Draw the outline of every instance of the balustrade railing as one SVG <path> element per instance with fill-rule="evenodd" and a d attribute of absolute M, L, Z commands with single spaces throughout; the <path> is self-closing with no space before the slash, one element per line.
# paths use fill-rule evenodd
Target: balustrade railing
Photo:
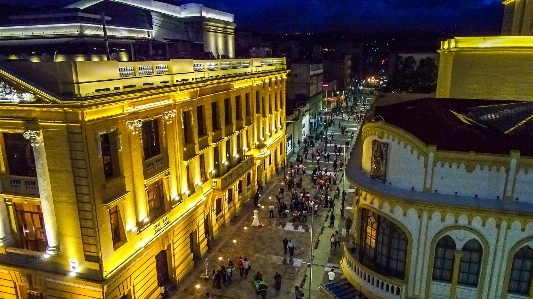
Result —
<path fill-rule="evenodd" d="M 345 246 L 343 259 L 341 261 L 341 267 L 346 275 L 348 275 L 357 281 L 361 287 L 365 288 L 367 292 L 375 294 L 382 298 L 393 299 L 401 299 L 405 298 L 404 294 L 405 284 L 400 281 L 380 275 L 365 267 L 351 254 Z"/>
<path fill-rule="evenodd" d="M 39 195 L 39 189 L 38 184 L 37 177 L 26 177 L 20 176 L 8 175 L 4 180 L 4 192 L 13 194 L 34 195 Z"/>

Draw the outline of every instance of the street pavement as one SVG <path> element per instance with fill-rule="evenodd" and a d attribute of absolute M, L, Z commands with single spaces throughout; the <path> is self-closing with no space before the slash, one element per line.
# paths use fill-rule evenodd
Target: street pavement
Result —
<path fill-rule="evenodd" d="M 342 254 L 342 248 L 330 249 L 330 237 L 337 229 L 340 233 L 345 226 L 345 219 L 340 217 L 340 198 L 335 201 L 335 228 L 329 228 L 329 216 L 332 210 L 320 207 L 314 220 L 310 214 L 306 223 L 292 222 L 292 217 L 278 218 L 276 195 L 281 187 L 289 167 L 285 171 L 281 170 L 263 188 L 262 196 L 259 202 L 260 207 L 253 207 L 253 199 L 249 200 L 225 227 L 221 228 L 212 243 L 211 250 L 200 260 L 196 262 L 194 267 L 184 279 L 178 282 L 177 288 L 171 291 L 171 298 L 179 299 L 188 298 L 205 298 L 205 293 L 210 293 L 212 299 L 234 299 L 261 298 L 256 293 L 252 281 L 255 274 L 260 270 L 269 287 L 266 298 L 294 298 L 294 285 L 302 286 L 306 298 L 321 298 L 318 292 L 320 284 L 327 282 L 327 273 L 332 267 L 336 273 L 336 281 L 342 277 L 339 265 Z M 209 275 L 217 266 L 228 266 L 228 260 L 232 260 L 236 268 L 238 257 L 248 258 L 252 267 L 248 278 L 240 277 L 238 267 L 233 274 L 233 283 L 224 285 L 219 290 L 213 287 L 212 279 L 204 279 L 205 267 L 204 259 L 209 262 L 208 269 Z M 328 143 L 328 149 L 333 155 L 333 143 L 344 147 L 344 140 L 338 125 L 340 117 L 336 116 L 335 125 L 329 128 L 328 133 L 333 133 L 334 140 Z M 316 190 L 310 175 L 313 163 L 310 153 L 307 161 L 303 161 L 308 173 L 303 176 L 303 186 L 312 196 Z M 340 179 L 336 182 L 341 190 L 347 190 L 345 217 L 350 216 L 354 189 Z M 296 247 L 293 259 L 284 254 L 283 238 L 294 240 Z M 346 137 L 348 142 L 352 130 L 357 137 L 357 125 L 352 118 L 348 121 L 343 121 L 342 125 L 347 127 Z M 317 247 L 313 247 L 312 280 L 310 275 L 309 266 L 311 247 L 311 227 L 313 227 L 314 244 L 319 240 Z M 277 271 L 283 276 L 281 292 L 276 293 L 274 286 L 274 276 Z M 265 226 L 252 228 L 253 212 L 256 208 L 259 212 L 259 221 Z M 274 218 L 269 218 L 268 206 L 272 203 L 276 208 Z M 284 200 L 289 205 L 289 192 L 285 189 Z M 296 152 L 289 158 L 296 167 Z M 348 236 L 344 236 L 342 243 L 350 241 Z M 323 142 L 316 142 L 314 147 L 323 146 Z M 342 178 L 342 171 L 337 171 L 337 177 Z M 294 149 L 302 153 L 303 143 L 302 147 Z M 333 158 L 327 167 L 331 170 Z M 352 147 L 346 149 L 347 157 Z M 342 151 L 338 161 L 341 161 L 344 151 Z M 322 160 L 321 167 L 325 166 Z"/>

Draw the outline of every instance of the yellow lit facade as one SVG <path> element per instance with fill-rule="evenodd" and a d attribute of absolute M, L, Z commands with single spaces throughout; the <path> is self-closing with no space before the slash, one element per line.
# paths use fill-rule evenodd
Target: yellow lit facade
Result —
<path fill-rule="evenodd" d="M 207 250 L 207 236 L 213 236 L 257 190 L 258 184 L 265 184 L 285 160 L 285 102 L 287 70 L 284 59 L 267 59 L 213 60 L 205 61 L 181 60 L 121 63 L 117 61 L 37 63 L 26 62 L 5 65 L 0 68 L 0 167 L 2 182 L 0 213 L 0 298 L 26 298 L 42 294 L 48 298 L 159 298 L 159 283 L 166 279 L 179 283 L 193 266 L 193 258 L 200 258 Z"/>

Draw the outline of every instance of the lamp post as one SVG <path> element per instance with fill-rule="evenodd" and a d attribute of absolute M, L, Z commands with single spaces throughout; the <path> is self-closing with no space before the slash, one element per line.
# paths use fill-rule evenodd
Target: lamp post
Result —
<path fill-rule="evenodd" d="M 313 240 L 314 217 L 314 210 L 312 210 L 311 213 L 311 218 L 310 236 L 311 244 L 310 249 L 311 247 L 310 253 L 309 272 L 310 272 L 309 281 L 309 285 L 308 289 L 309 299 L 311 299 L 311 292 L 313 276 L 312 270 L 313 256 L 314 247 Z"/>

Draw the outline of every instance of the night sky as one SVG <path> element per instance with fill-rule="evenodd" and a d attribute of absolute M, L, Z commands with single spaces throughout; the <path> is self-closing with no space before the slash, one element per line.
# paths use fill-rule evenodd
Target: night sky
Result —
<path fill-rule="evenodd" d="M 408 30 L 428 30 L 441 31 L 459 34 L 499 34 L 503 12 L 502 0 L 182 0 L 181 3 L 201 3 L 208 7 L 228 12 L 233 13 L 238 27 L 273 33 L 292 33 L 321 32 L 333 30 L 345 30 L 361 32 L 374 32 Z M 37 5 L 49 4 L 64 5 L 76 2 L 72 0 L 0 0 L 0 3 Z"/>

